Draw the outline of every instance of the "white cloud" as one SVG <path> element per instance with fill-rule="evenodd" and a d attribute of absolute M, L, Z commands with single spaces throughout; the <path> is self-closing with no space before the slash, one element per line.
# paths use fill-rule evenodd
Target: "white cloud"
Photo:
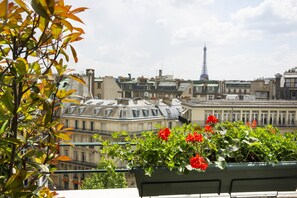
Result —
<path fill-rule="evenodd" d="M 257 34 L 262 33 L 262 36 L 266 36 L 265 34 L 273 35 L 282 34 L 288 34 L 288 32 L 296 32 L 297 28 L 297 1 L 293 0 L 266 0 L 254 7 L 250 7 L 243 8 L 239 10 L 235 13 L 232 16 L 233 21 L 239 26 L 248 30 L 256 30 Z"/>
<path fill-rule="evenodd" d="M 198 79 L 202 68 L 203 50 L 204 43 L 208 48 L 208 69 L 211 79 L 252 79 L 263 76 L 273 77 L 275 73 L 280 73 L 296 65 L 297 44 L 295 40 L 297 36 L 297 0 L 251 0 L 247 1 L 213 0 L 151 0 L 147 1 L 131 0 L 87 0 L 70 2 L 76 7 L 85 6 L 91 8 L 79 16 L 85 21 L 85 39 L 75 44 L 79 59 L 78 69 L 83 69 L 94 67 L 97 75 L 102 76 L 107 75 L 118 76 L 130 73 L 134 76 L 144 75 L 148 77 L 155 76 L 158 70 L 164 68 L 163 74 L 169 73 L 184 79 Z M 218 10 L 222 12 L 220 16 Z"/>

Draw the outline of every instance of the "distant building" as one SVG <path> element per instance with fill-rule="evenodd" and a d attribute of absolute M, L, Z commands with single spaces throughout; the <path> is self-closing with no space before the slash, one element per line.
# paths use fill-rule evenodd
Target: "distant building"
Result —
<path fill-rule="evenodd" d="M 203 80 L 199 80 L 197 81 L 192 81 L 193 85 L 193 99 L 204 100 L 210 100 L 219 99 L 223 96 L 222 95 L 220 92 L 220 86 L 219 81 L 209 80 L 207 81 Z"/>
<path fill-rule="evenodd" d="M 266 100 L 271 100 L 276 99 L 275 86 L 275 79 L 271 79 L 266 78 L 268 79 L 259 79 L 252 81 L 251 80 L 250 94 L 255 96 L 255 99 Z"/>
<path fill-rule="evenodd" d="M 236 95 L 241 100 L 243 99 L 244 95 L 250 95 L 251 91 L 251 81 L 232 80 L 231 80 L 227 81 L 221 81 L 220 84 L 220 90 L 223 95 L 225 95 L 224 99 L 225 97 L 226 99 L 226 95 Z"/>
<path fill-rule="evenodd" d="M 279 74 L 277 74 L 275 75 L 276 87 L 276 98 L 278 99 L 293 100 L 297 100 L 297 67 L 296 67 L 286 71 L 285 71 L 283 75 Z"/>
<path fill-rule="evenodd" d="M 104 99 L 108 100 L 109 99 L 122 98 L 123 93 L 121 88 L 119 86 L 115 78 L 111 76 L 106 76 L 104 77 L 94 78 L 94 88 L 93 90 L 95 99 Z"/>
<path fill-rule="evenodd" d="M 297 125 L 297 101 L 279 100 L 257 100 L 253 101 L 231 100 L 214 100 L 210 101 L 192 101 L 182 102 L 183 112 L 181 116 L 187 120 L 200 125 L 204 125 L 208 115 L 214 115 L 221 121 L 236 121 L 251 122 L 254 120 L 256 120 L 259 126 L 270 124 L 278 127 L 290 129 L 296 129 Z"/>

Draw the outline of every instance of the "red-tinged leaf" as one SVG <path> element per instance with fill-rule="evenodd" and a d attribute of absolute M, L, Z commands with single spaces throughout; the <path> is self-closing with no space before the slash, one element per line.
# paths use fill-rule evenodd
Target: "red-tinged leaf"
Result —
<path fill-rule="evenodd" d="M 77 31 L 81 34 L 85 34 L 84 30 L 82 28 L 74 27 L 72 28 Z"/>
<path fill-rule="evenodd" d="M 7 12 L 8 0 L 3 0 L 0 4 L 0 18 L 4 19 L 7 14 Z"/>
<path fill-rule="evenodd" d="M 70 13 L 75 14 L 85 11 L 85 10 L 90 8 L 85 7 L 80 7 L 75 9 L 71 11 L 70 12 Z"/>
<path fill-rule="evenodd" d="M 72 32 L 73 31 L 73 27 L 72 24 L 67 21 L 62 19 L 61 22 L 64 26 L 66 26 L 67 29 Z"/>
<path fill-rule="evenodd" d="M 85 81 L 79 77 L 76 76 L 71 74 L 72 75 L 69 75 L 70 78 L 76 81 L 85 85 L 86 85 Z"/>
<path fill-rule="evenodd" d="M 54 14 L 59 15 L 61 13 L 68 13 L 69 10 L 64 6 L 57 5 L 55 8 L 55 10 Z"/>
<path fill-rule="evenodd" d="M 55 159 L 55 160 L 62 161 L 70 161 L 73 159 L 68 156 L 60 156 L 56 158 Z"/>
<path fill-rule="evenodd" d="M 76 15 L 69 13 L 65 13 L 63 12 L 59 14 L 60 16 L 71 19 L 73 20 L 84 24 L 82 20 L 78 17 Z"/>
<path fill-rule="evenodd" d="M 64 0 L 59 0 L 55 1 L 57 2 L 59 6 L 63 6 L 64 8 Z"/>
<path fill-rule="evenodd" d="M 73 57 L 75 61 L 76 64 L 78 61 L 76 50 L 70 45 L 71 50 Z"/>

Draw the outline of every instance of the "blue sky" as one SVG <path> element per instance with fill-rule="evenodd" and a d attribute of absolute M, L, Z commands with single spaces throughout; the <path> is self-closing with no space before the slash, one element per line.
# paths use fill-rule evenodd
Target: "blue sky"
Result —
<path fill-rule="evenodd" d="M 78 53 L 79 63 L 70 63 L 70 68 L 74 68 L 78 73 L 82 73 L 88 68 L 94 68 L 97 76 L 127 76 L 130 72 L 133 78 L 141 76 L 152 77 L 157 75 L 160 68 L 164 74 L 172 75 L 176 78 L 198 80 L 202 70 L 203 56 L 203 46 L 207 45 L 207 64 L 209 77 L 213 80 L 251 80 L 263 77 L 272 77 L 276 74 L 297 66 L 297 0 L 291 0 L 151 0 L 85 0 L 68 2 L 75 7 L 88 7 L 89 9 L 79 15 L 85 23 L 83 27 L 86 33 L 83 40 L 75 44 Z"/>

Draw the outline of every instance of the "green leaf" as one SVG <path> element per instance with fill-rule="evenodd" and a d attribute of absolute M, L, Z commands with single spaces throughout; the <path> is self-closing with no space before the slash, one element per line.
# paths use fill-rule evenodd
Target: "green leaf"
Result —
<path fill-rule="evenodd" d="M 51 30 L 51 31 L 53 38 L 58 39 L 59 39 L 60 35 L 61 35 L 63 27 L 61 24 L 58 24 L 54 23 L 53 25 L 52 23 Z"/>
<path fill-rule="evenodd" d="M 35 12 L 41 16 L 46 19 L 50 19 L 49 15 L 47 13 L 45 8 L 44 8 L 39 0 L 31 0 L 31 4 Z"/>
<path fill-rule="evenodd" d="M 71 46 L 73 45 L 70 45 L 71 50 L 73 57 L 75 61 L 76 64 L 78 61 L 76 50 Z"/>
<path fill-rule="evenodd" d="M 2 102 L 8 111 L 12 113 L 13 111 L 14 113 L 14 107 L 15 109 L 13 102 L 12 103 L 13 99 L 13 98 L 12 94 L 8 93 L 10 92 L 5 92 L 3 96 L 1 98 Z"/>

